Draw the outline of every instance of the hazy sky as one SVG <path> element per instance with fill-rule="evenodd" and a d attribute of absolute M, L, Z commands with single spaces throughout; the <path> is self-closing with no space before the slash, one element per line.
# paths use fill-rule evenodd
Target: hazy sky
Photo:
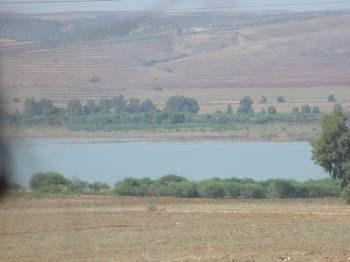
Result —
<path fill-rule="evenodd" d="M 16 12 L 33 13 L 87 11 L 105 11 L 148 10 L 158 9 L 165 10 L 169 9 L 196 8 L 210 8 L 231 7 L 235 7 L 241 10 L 282 10 L 305 11 L 323 10 L 346 9 L 350 9 L 350 0 L 346 1 L 342 0 L 230 0 L 149 0 L 117 0 L 113 2 L 100 2 L 78 3 L 64 3 L 26 4 L 0 4 L 0 10 L 3 12 Z M 0 2 L 19 1 L 34 1 L 32 0 L 0 0 Z M 242 6 L 260 6 L 256 7 L 242 8 Z M 324 3 L 322 4 L 315 4 L 317 3 Z"/>

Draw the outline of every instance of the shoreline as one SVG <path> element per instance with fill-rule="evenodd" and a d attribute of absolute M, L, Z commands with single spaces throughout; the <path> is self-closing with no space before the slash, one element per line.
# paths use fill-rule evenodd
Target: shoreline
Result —
<path fill-rule="evenodd" d="M 294 130 L 289 130 L 282 126 L 268 125 L 270 126 L 253 126 L 248 129 L 225 131 L 220 132 L 213 130 L 200 131 L 188 130 L 154 130 L 132 131 L 97 131 L 93 132 L 85 131 L 74 131 L 61 128 L 44 127 L 42 128 L 38 127 L 21 129 L 11 128 L 3 128 L 1 137 L 4 139 L 22 139 L 26 138 L 31 139 L 50 138 L 54 139 L 65 138 L 92 138 L 99 139 L 106 138 L 127 140 L 134 141 L 148 141 L 152 142 L 179 141 L 220 141 L 243 142 L 307 142 L 313 139 L 317 134 L 313 127 L 304 125 L 303 128 L 293 126 Z"/>

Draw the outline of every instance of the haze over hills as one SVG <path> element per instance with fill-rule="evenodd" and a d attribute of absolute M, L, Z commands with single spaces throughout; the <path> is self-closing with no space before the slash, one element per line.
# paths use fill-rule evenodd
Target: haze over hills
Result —
<path fill-rule="evenodd" d="M 346 100 L 350 98 L 350 13 L 345 11 L 311 12 L 306 13 L 290 12 L 255 12 L 145 13 L 122 12 L 118 13 L 82 13 L 31 15 L 2 15 L 0 19 L 0 43 L 2 71 L 2 87 L 8 103 L 15 97 L 24 98 L 30 96 L 51 98 L 58 104 L 65 102 L 73 97 L 83 99 L 120 94 L 137 97 L 150 97 L 161 105 L 169 95 L 180 94 L 195 96 L 204 104 L 208 111 L 218 109 L 224 104 L 245 95 L 259 96 L 264 95 L 270 96 L 285 95 L 288 99 L 303 100 L 319 100 L 324 98 L 330 93 L 335 93 L 339 98 Z"/>

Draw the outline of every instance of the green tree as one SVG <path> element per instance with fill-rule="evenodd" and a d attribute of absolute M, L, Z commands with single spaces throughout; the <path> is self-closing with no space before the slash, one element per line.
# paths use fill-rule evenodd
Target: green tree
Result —
<path fill-rule="evenodd" d="M 68 115 L 72 117 L 81 115 L 82 113 L 82 106 L 80 101 L 76 99 L 71 99 L 73 100 L 68 101 L 67 106 L 67 111 Z"/>
<path fill-rule="evenodd" d="M 315 114 L 319 114 L 320 112 L 320 108 L 318 106 L 314 106 L 312 109 L 312 113 Z"/>
<path fill-rule="evenodd" d="M 157 111 L 157 107 L 155 105 L 152 100 L 148 99 L 147 99 L 141 103 L 140 108 L 140 112 L 153 112 Z"/>
<path fill-rule="evenodd" d="M 228 107 L 227 105 L 226 114 L 233 114 L 233 110 L 231 105 L 229 103 Z"/>
<path fill-rule="evenodd" d="M 268 192 L 270 196 L 277 198 L 282 198 L 282 199 L 286 198 L 290 198 L 295 196 L 295 189 L 294 182 L 286 180 L 279 179 L 272 181 L 272 182 L 268 187 Z"/>
<path fill-rule="evenodd" d="M 310 114 L 312 111 L 311 107 L 308 105 L 303 105 L 301 108 L 301 113 L 306 114 Z"/>
<path fill-rule="evenodd" d="M 29 116 L 32 116 L 40 114 L 40 108 L 35 98 L 31 97 L 32 98 L 27 98 L 24 103 L 24 113 Z"/>
<path fill-rule="evenodd" d="M 29 184 L 31 189 L 34 191 L 43 192 L 47 192 L 54 193 L 61 192 L 65 191 L 67 187 L 70 183 L 71 182 L 67 179 L 61 174 L 54 172 L 47 172 L 45 173 L 37 173 L 31 177 Z"/>
<path fill-rule="evenodd" d="M 111 99 L 106 98 L 102 98 L 99 100 L 98 107 L 98 111 L 102 113 L 106 113 L 110 112 L 113 107 L 113 100 Z"/>
<path fill-rule="evenodd" d="M 301 112 L 300 111 L 299 107 L 295 107 L 292 109 L 292 113 L 296 114 Z"/>
<path fill-rule="evenodd" d="M 347 120 L 344 114 L 341 110 L 335 110 L 334 112 L 324 115 L 321 120 L 321 133 L 319 138 L 312 142 L 313 152 L 313 160 L 319 165 L 325 169 L 325 171 L 329 173 L 331 177 L 336 178 L 341 180 L 341 184 L 343 188 L 349 184 L 350 178 L 350 132 L 347 124 Z"/>
<path fill-rule="evenodd" d="M 266 96 L 262 96 L 260 99 L 260 103 L 262 104 L 267 103 L 267 97 Z"/>
<path fill-rule="evenodd" d="M 273 106 L 269 106 L 267 111 L 269 115 L 270 114 L 276 114 L 277 112 L 276 108 Z"/>
<path fill-rule="evenodd" d="M 197 113 L 200 109 L 198 101 L 196 99 L 182 96 L 171 96 L 167 101 L 164 110 L 168 112 L 180 112 Z"/>
<path fill-rule="evenodd" d="M 278 96 L 276 100 L 277 100 L 278 103 L 285 103 L 286 101 L 284 97 L 282 96 Z"/>
<path fill-rule="evenodd" d="M 98 112 L 98 109 L 96 104 L 95 104 L 94 100 L 88 100 L 86 104 L 85 104 L 83 108 L 84 114 L 87 114 L 94 113 Z"/>
<path fill-rule="evenodd" d="M 38 106 L 39 108 L 40 114 L 47 116 L 52 114 L 56 112 L 57 112 L 57 108 L 55 108 L 51 100 L 46 99 L 42 99 L 38 102 Z"/>
<path fill-rule="evenodd" d="M 237 111 L 237 113 L 254 113 L 254 111 L 252 107 L 253 101 L 251 97 L 247 96 L 245 97 L 244 98 L 240 100 L 240 105 Z"/>
<path fill-rule="evenodd" d="M 127 103 L 125 99 L 124 100 L 124 96 L 120 95 L 115 97 L 114 96 L 113 101 L 115 113 L 121 113 L 125 111 L 126 105 Z"/>
<path fill-rule="evenodd" d="M 335 102 L 336 100 L 334 95 L 332 94 L 330 94 L 327 99 L 329 103 L 330 102 Z"/>

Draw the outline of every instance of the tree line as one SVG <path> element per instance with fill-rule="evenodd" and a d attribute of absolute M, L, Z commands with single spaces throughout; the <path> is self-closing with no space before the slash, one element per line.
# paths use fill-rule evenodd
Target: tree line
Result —
<path fill-rule="evenodd" d="M 29 183 L 29 189 L 35 193 L 47 194 L 51 193 L 56 194 L 108 194 L 122 196 L 136 196 L 140 197 L 151 196 L 161 196 L 187 198 L 226 198 L 249 199 L 278 198 L 276 199 L 295 198 L 308 198 L 341 197 L 340 181 L 331 179 L 311 180 L 303 182 L 298 182 L 294 180 L 280 179 L 271 179 L 264 181 L 256 181 L 252 179 L 228 178 L 226 179 L 214 178 L 198 181 L 191 181 L 183 177 L 171 174 L 163 176 L 157 179 L 152 179 L 147 177 L 138 179 L 129 177 L 117 182 L 112 188 L 107 184 L 102 182 L 90 183 L 77 178 L 69 179 L 58 173 L 51 172 L 38 173 L 32 176 Z M 15 188 L 19 191 L 19 186 Z"/>
<path fill-rule="evenodd" d="M 121 130 L 159 128 L 198 128 L 231 129 L 238 124 L 265 124 L 273 122 L 300 123 L 309 123 L 313 121 L 319 121 L 319 115 L 320 111 L 318 107 L 311 108 L 307 105 L 294 110 L 289 114 L 278 114 L 277 109 L 271 105 L 265 113 L 265 109 L 258 113 L 254 113 L 253 106 L 253 100 L 249 97 L 245 97 L 240 100 L 238 109 L 234 112 L 230 104 L 225 112 L 218 111 L 214 113 L 198 114 L 200 110 L 199 102 L 195 98 L 180 96 L 173 96 L 168 99 L 163 109 L 159 109 L 152 100 L 146 99 L 142 101 L 134 98 L 126 99 L 121 95 L 111 98 L 103 98 L 98 101 L 89 100 L 84 103 L 76 99 L 70 100 L 63 109 L 55 106 L 51 100 L 44 99 L 27 98 L 24 102 L 23 111 L 7 115 L 2 121 L 7 125 L 14 126 L 62 126 L 71 130 L 84 130 L 89 131 L 104 130 L 108 131 L 115 130 Z"/>

